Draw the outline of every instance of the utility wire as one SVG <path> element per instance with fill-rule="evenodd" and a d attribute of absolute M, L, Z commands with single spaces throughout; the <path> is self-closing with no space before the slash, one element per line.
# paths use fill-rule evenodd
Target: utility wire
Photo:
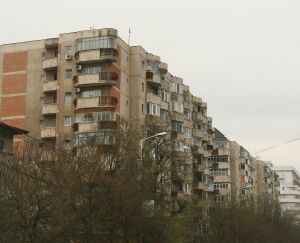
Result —
<path fill-rule="evenodd" d="M 276 148 L 281 146 L 295 141 L 300 140 L 300 137 L 296 137 L 296 138 L 291 139 L 287 141 L 282 142 L 278 144 L 273 145 L 269 147 L 265 148 L 261 150 L 259 150 L 253 153 L 254 154 L 262 153 L 263 152 Z"/>
<path fill-rule="evenodd" d="M 283 107 L 290 106 L 295 104 L 300 103 L 300 100 L 296 101 L 288 103 L 275 106 L 262 109 L 251 112 L 241 114 L 232 116 L 225 117 L 223 118 L 217 119 L 213 122 L 218 122 L 222 121 L 229 120 L 233 119 L 247 116 L 255 114 L 260 113 L 271 110 L 277 109 Z"/>

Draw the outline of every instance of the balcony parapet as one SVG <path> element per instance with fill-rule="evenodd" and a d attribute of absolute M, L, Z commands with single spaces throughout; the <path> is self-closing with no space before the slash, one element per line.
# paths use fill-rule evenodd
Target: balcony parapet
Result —
<path fill-rule="evenodd" d="M 116 85 L 118 80 L 118 75 L 114 72 L 100 72 L 102 73 L 94 74 L 84 74 L 76 75 L 73 79 L 76 87 L 94 86 L 95 85 L 99 86 L 108 85 Z"/>

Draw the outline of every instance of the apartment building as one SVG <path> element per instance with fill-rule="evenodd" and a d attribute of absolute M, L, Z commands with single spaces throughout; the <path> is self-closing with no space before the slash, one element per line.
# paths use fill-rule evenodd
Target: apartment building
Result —
<path fill-rule="evenodd" d="M 257 195 L 260 197 L 268 197 L 268 198 L 273 200 L 277 200 L 279 195 L 279 186 L 280 188 L 279 181 L 279 177 L 275 171 L 273 170 L 273 166 L 272 162 L 269 162 L 263 161 L 258 158 L 256 159 L 257 163 Z"/>
<path fill-rule="evenodd" d="M 272 168 L 272 169 L 276 172 L 279 177 L 280 190 L 279 191 L 279 200 L 282 209 L 289 212 L 300 220 L 300 175 L 296 169 L 292 166 L 276 166 Z"/>
<path fill-rule="evenodd" d="M 181 78 L 174 76 L 168 72 L 168 65 L 161 61 L 160 57 L 150 53 L 140 46 L 129 46 L 119 37 L 116 29 L 105 28 L 66 33 L 62 33 L 58 37 L 40 40 L 0 45 L 0 120 L 10 125 L 30 131 L 30 135 L 45 143 L 63 147 L 68 150 L 75 152 L 82 146 L 92 140 L 97 144 L 108 144 L 112 142 L 111 132 L 117 125 L 121 118 L 129 121 L 142 128 L 153 122 L 161 126 L 161 130 L 169 132 L 173 142 L 178 174 L 173 186 L 176 190 L 176 196 L 183 198 L 189 198 L 193 195 L 201 199 L 207 199 L 212 192 L 211 177 L 208 167 L 211 162 L 209 158 L 214 148 L 213 137 L 212 119 L 207 116 L 207 104 L 198 97 L 193 96 Z M 140 129 L 146 133 L 152 132 L 147 129 Z M 147 136 L 141 132 L 141 137 Z"/>
<path fill-rule="evenodd" d="M 230 141 L 224 134 L 217 129 L 215 130 L 213 141 L 216 147 L 210 157 L 209 155 L 209 161 L 213 163 L 210 169 L 210 174 L 213 178 L 213 193 L 214 201 L 219 202 L 228 202 L 232 200 L 240 200 L 257 199 L 257 185 L 258 181 L 256 169 L 256 160 L 246 149 L 234 141 Z"/>

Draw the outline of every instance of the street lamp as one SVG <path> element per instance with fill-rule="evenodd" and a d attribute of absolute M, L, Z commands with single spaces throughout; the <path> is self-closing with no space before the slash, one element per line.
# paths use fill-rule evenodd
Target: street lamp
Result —
<path fill-rule="evenodd" d="M 155 135 L 144 138 L 143 137 L 140 141 L 141 154 L 141 156 L 143 151 L 143 147 L 144 141 L 145 141 L 149 139 L 161 136 L 163 136 L 167 135 L 167 132 L 162 132 L 155 134 Z"/>

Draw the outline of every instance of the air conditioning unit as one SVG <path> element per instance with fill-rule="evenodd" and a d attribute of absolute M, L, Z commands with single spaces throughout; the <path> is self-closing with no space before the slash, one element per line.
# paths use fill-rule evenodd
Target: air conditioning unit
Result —
<path fill-rule="evenodd" d="M 65 56 L 66 61 L 67 60 L 71 60 L 72 58 L 72 54 L 70 53 L 66 53 Z"/>
<path fill-rule="evenodd" d="M 82 65 L 76 65 L 76 69 L 77 71 L 81 71 L 82 69 Z"/>
<path fill-rule="evenodd" d="M 74 89 L 76 93 L 79 93 L 80 92 L 80 88 L 76 88 Z"/>

